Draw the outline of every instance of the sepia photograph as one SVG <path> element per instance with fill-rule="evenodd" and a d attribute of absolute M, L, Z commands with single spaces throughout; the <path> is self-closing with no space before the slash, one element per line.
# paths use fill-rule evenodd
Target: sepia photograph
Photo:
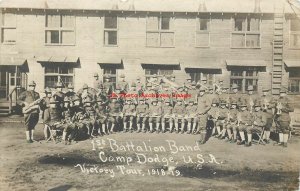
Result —
<path fill-rule="evenodd" d="M 96 191 L 100 190 L 117 191 L 300 191 L 300 0 L 0 0 L 0 191 Z"/>

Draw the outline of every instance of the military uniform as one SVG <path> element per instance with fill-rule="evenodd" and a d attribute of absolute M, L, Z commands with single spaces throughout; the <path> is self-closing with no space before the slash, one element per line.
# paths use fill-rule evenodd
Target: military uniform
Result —
<path fill-rule="evenodd" d="M 165 100 L 165 104 L 166 104 L 168 105 L 163 105 L 162 108 L 162 122 L 161 120 L 162 126 L 162 132 L 164 133 L 166 129 L 165 128 L 165 122 L 169 121 L 170 131 L 171 131 L 173 127 L 173 122 L 174 118 L 173 113 L 173 108 L 170 104 L 170 101 L 169 100 Z"/>
<path fill-rule="evenodd" d="M 120 102 L 115 98 L 111 98 L 116 100 L 117 101 L 109 103 L 108 107 L 109 115 L 108 121 L 113 124 L 111 126 L 110 132 L 113 133 L 114 131 L 115 124 L 119 122 L 119 120 L 123 117 L 122 110 L 122 106 Z"/>
<path fill-rule="evenodd" d="M 23 107 L 32 105 L 31 109 L 27 111 L 29 112 L 24 113 L 24 122 L 26 130 L 26 134 L 27 142 L 31 143 L 32 141 L 33 143 L 33 135 L 34 129 L 39 120 L 39 112 L 40 97 L 39 93 L 38 93 L 33 90 L 29 90 L 31 91 L 25 91 L 20 94 L 18 99 L 18 103 L 20 103 Z M 35 82 L 31 82 L 29 85 L 29 86 L 34 87 L 36 86 Z"/>
<path fill-rule="evenodd" d="M 104 83 L 103 84 L 103 93 L 106 95 L 111 95 L 114 90 L 114 87 L 112 82 L 110 82 L 110 78 L 109 76 L 105 76 L 105 80 L 106 79 Z"/>
<path fill-rule="evenodd" d="M 94 76 L 95 80 L 94 78 L 93 85 L 94 89 L 98 90 L 96 91 L 101 91 L 103 88 L 103 83 L 99 78 L 99 77 L 98 73 L 95 73 Z"/>
<path fill-rule="evenodd" d="M 195 135 L 201 131 L 202 131 L 202 134 L 205 133 L 206 129 L 207 117 L 208 119 L 207 112 L 209 111 L 210 107 L 210 102 L 207 95 L 204 93 L 204 95 L 199 95 L 198 100 L 197 108 L 198 120 L 198 127 L 196 131 L 195 130 L 195 129 L 192 130 Z M 200 88 L 200 92 L 205 92 L 205 90 L 204 88 Z"/>
<path fill-rule="evenodd" d="M 238 113 L 237 118 L 238 122 L 237 126 L 235 126 L 233 127 L 233 131 L 239 131 L 239 134 L 241 138 L 241 141 L 236 144 L 240 145 L 245 144 L 245 131 L 250 127 L 252 127 L 252 122 L 253 117 L 251 113 L 247 109 L 247 105 L 245 103 L 241 103 L 240 106 L 241 109 L 241 107 L 245 108 L 244 110 L 240 109 L 241 110 Z"/>
<path fill-rule="evenodd" d="M 135 108 L 136 108 L 134 104 L 133 104 L 131 100 L 127 100 L 124 106 L 123 107 L 123 120 L 124 132 L 128 131 L 127 130 L 127 122 L 129 122 L 129 130 L 132 131 L 133 120 L 136 115 Z"/>
<path fill-rule="evenodd" d="M 186 114 L 186 109 L 183 103 L 182 104 L 182 100 L 177 100 L 177 102 L 175 106 L 174 105 L 173 113 L 174 117 L 175 129 L 178 134 L 179 130 L 179 121 L 181 121 L 181 131 L 183 134 L 184 130 L 184 118 Z"/>
<path fill-rule="evenodd" d="M 229 124 L 225 125 L 225 128 L 228 135 L 228 139 L 233 143 L 237 141 L 237 131 L 235 130 L 235 126 L 236 128 L 238 122 L 237 121 L 238 112 L 237 108 L 237 104 L 236 102 L 232 102 L 231 105 L 231 107 L 227 114 L 227 123 Z M 236 105 L 236 107 L 234 108 L 232 108 L 232 105 Z M 224 137 L 225 136 L 225 132 L 222 136 Z"/>
<path fill-rule="evenodd" d="M 144 92 L 144 85 L 141 83 L 140 78 L 141 77 L 138 77 L 136 83 L 136 89 L 137 93 L 139 96 L 143 94 L 142 93 Z"/>
<path fill-rule="evenodd" d="M 189 104 L 186 108 L 186 113 L 185 120 L 186 120 L 188 124 L 187 125 L 187 133 L 190 134 L 192 129 L 191 126 L 193 121 L 193 129 L 195 129 L 198 122 L 197 111 L 198 108 L 197 105 L 195 105 L 193 100 L 191 100 L 190 99 Z"/>
<path fill-rule="evenodd" d="M 228 117 L 228 113 L 229 111 L 227 107 L 226 109 L 226 104 L 228 103 L 223 100 L 221 100 L 220 105 L 218 119 L 216 123 L 216 124 L 218 135 L 217 137 L 222 138 L 222 133 L 223 135 L 225 130 L 226 132 L 226 126 L 227 121 L 226 121 Z M 223 104 L 224 108 L 221 107 Z M 222 127 L 222 131 L 221 129 Z"/>
<path fill-rule="evenodd" d="M 142 125 L 140 126 L 138 125 L 137 133 L 138 132 L 140 132 L 141 128 L 145 133 L 145 123 L 147 120 L 149 114 L 149 110 L 148 105 L 147 106 L 144 102 L 145 100 L 141 98 L 139 101 L 144 103 L 140 103 L 136 106 L 137 122 L 138 124 L 142 123 Z M 142 127 L 142 128 L 139 127 L 143 126 Z"/>
<path fill-rule="evenodd" d="M 161 121 L 162 113 L 162 107 L 158 105 L 155 105 L 151 104 L 149 107 L 149 120 L 150 132 L 153 132 L 153 124 L 151 123 L 156 123 L 156 127 L 158 133 L 159 131 L 159 125 Z M 153 100 L 152 103 L 158 103 L 157 102 L 157 100 Z"/>
<path fill-rule="evenodd" d="M 194 82 L 192 82 L 192 88 L 190 89 L 188 89 L 187 93 L 192 97 L 190 99 L 194 101 L 196 104 L 198 100 L 198 97 L 199 91 L 200 90 L 196 89 L 196 83 Z"/>
<path fill-rule="evenodd" d="M 107 108 L 106 108 L 107 106 L 105 101 L 104 98 L 100 97 L 97 97 L 95 109 L 97 116 L 99 126 L 101 126 L 101 130 L 99 127 L 98 132 L 98 134 L 102 135 L 100 134 L 104 133 L 102 134 L 107 134 L 106 128 L 107 116 Z"/>

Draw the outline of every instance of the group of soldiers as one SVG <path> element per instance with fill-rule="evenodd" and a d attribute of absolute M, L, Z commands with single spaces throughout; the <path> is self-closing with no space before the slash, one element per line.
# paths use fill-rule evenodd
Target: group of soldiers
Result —
<path fill-rule="evenodd" d="M 199 144 L 204 144 L 212 136 L 240 145 L 251 146 L 253 134 L 257 134 L 266 143 L 270 143 L 270 133 L 273 127 L 279 136 L 278 144 L 286 147 L 289 136 L 291 119 L 289 113 L 293 111 L 292 105 L 286 95 L 286 89 L 282 88 L 278 97 L 270 95 L 268 89 L 263 89 L 262 95 L 254 94 L 253 86 L 248 86 L 246 94 L 240 94 L 238 85 L 233 83 L 231 87 L 224 87 L 221 79 L 218 84 L 209 86 L 205 77 L 198 82 L 194 82 L 188 77 L 182 86 L 177 85 L 174 75 L 169 79 L 164 78 L 160 79 L 155 75 L 144 85 L 139 77 L 130 85 L 125 79 L 125 74 L 120 76 L 121 80 L 114 85 L 110 80 L 110 76 L 104 76 L 105 82 L 101 81 L 98 74 L 94 74 L 94 87 L 89 87 L 85 84 L 79 91 L 75 93 L 73 85 L 65 86 L 61 81 L 56 84 L 55 90 L 45 89 L 45 97 L 41 98 L 35 90 L 36 84 L 32 81 L 29 85 L 29 90 L 22 93 L 19 98 L 20 103 L 23 107 L 25 121 L 27 142 L 32 143 L 34 128 L 39 119 L 39 111 L 41 111 L 45 126 L 45 139 L 53 138 L 53 131 L 62 130 L 62 139 L 67 145 L 73 140 L 87 139 L 120 131 L 124 132 L 141 132 L 160 133 L 171 132 L 193 134 L 200 134 Z"/>

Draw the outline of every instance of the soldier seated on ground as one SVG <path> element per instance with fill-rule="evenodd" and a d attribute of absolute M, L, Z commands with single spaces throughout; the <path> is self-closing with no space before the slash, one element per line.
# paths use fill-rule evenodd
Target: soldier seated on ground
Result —
<path fill-rule="evenodd" d="M 157 133 L 159 132 L 159 128 L 161 121 L 162 112 L 162 108 L 158 105 L 157 106 L 157 101 L 158 100 L 154 99 L 153 98 L 152 103 L 149 107 L 149 119 L 150 133 L 153 133 L 153 123 L 157 124 L 156 125 L 156 129 Z"/>
<path fill-rule="evenodd" d="M 223 100 L 221 100 L 220 105 L 218 120 L 217 119 L 216 126 L 218 134 L 217 133 L 216 137 L 222 139 L 226 138 L 221 136 L 224 134 L 224 130 L 226 133 L 226 129 L 225 127 L 227 123 L 226 119 L 227 119 L 228 108 L 227 110 L 226 105 L 228 103 Z"/>
<path fill-rule="evenodd" d="M 145 102 L 144 98 L 140 98 L 139 103 L 136 108 L 137 120 L 137 131 L 138 133 L 142 131 L 141 130 L 144 132 L 146 132 L 145 125 L 149 115 L 149 111 L 148 107 L 145 103 Z"/>
<path fill-rule="evenodd" d="M 123 107 L 123 131 L 124 133 L 127 132 L 127 124 L 129 121 L 129 131 L 132 132 L 133 130 L 133 122 L 134 118 L 136 115 L 135 106 L 133 102 L 132 104 L 132 100 L 133 99 L 130 98 L 126 99 L 125 104 Z"/>

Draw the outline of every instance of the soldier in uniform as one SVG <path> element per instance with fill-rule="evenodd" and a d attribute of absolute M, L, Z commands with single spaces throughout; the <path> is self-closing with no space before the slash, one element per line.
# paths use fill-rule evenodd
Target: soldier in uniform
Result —
<path fill-rule="evenodd" d="M 136 88 L 136 83 L 132 82 L 129 90 L 125 96 L 126 99 L 131 99 L 133 104 L 136 105 L 138 100 L 138 94 Z"/>
<path fill-rule="evenodd" d="M 171 75 L 171 77 L 170 81 L 176 83 L 176 79 L 175 75 Z"/>
<path fill-rule="evenodd" d="M 50 135 L 50 133 L 48 128 L 46 124 L 45 123 L 45 116 L 48 115 L 49 115 L 50 102 L 51 96 L 52 98 L 52 93 L 50 88 L 47 87 L 44 91 L 45 95 L 45 99 L 44 97 L 42 101 L 41 100 L 40 108 L 42 111 L 42 118 L 44 122 L 45 126 L 44 127 L 44 132 L 45 140 L 49 140 L 48 139 Z"/>
<path fill-rule="evenodd" d="M 237 106 L 237 102 L 233 101 L 232 103 L 231 101 L 230 110 L 228 111 L 227 118 L 227 126 L 225 126 L 227 134 L 228 134 L 228 140 L 232 143 L 236 143 L 237 141 L 237 132 L 235 128 L 236 127 L 238 122 L 237 118 L 238 114 Z M 221 136 L 225 136 L 225 132 L 224 134 Z"/>
<path fill-rule="evenodd" d="M 201 89 L 201 87 L 205 89 L 206 93 L 207 92 L 209 88 L 207 82 L 207 78 L 204 76 L 203 76 L 200 81 L 197 82 L 197 87 L 198 85 Z"/>
<path fill-rule="evenodd" d="M 87 130 L 87 135 L 90 137 L 94 137 L 94 133 L 98 126 L 97 115 L 94 107 L 93 106 L 94 101 L 93 100 L 89 95 L 83 102 L 84 106 L 84 110 L 86 115 L 86 117 L 84 121 L 86 125 L 88 132 Z"/>
<path fill-rule="evenodd" d="M 187 122 L 187 134 L 190 134 L 192 130 L 192 122 L 193 124 L 193 129 L 197 129 L 196 128 L 198 122 L 197 111 L 197 105 L 193 102 L 195 101 L 191 99 L 190 101 L 189 99 L 189 104 L 186 108 L 186 114 L 185 119 Z"/>
<path fill-rule="evenodd" d="M 137 77 L 136 82 L 136 89 L 137 93 L 139 96 L 143 94 L 142 93 L 144 92 L 144 86 L 141 81 L 141 78 L 139 77 Z"/>
<path fill-rule="evenodd" d="M 289 136 L 290 128 L 290 124 L 291 120 L 290 113 L 294 111 L 294 109 L 291 102 L 286 96 L 286 90 L 285 88 L 281 88 L 280 93 L 280 95 L 277 101 L 276 100 L 275 113 L 275 121 L 277 124 L 277 126 L 279 134 L 279 140 L 278 144 L 282 146 L 287 147 L 287 144 Z"/>
<path fill-rule="evenodd" d="M 215 83 L 214 86 L 214 90 L 216 93 L 222 91 L 223 85 L 223 80 L 221 79 L 217 82 L 219 83 Z"/>
<path fill-rule="evenodd" d="M 86 99 L 90 99 L 90 97 L 93 101 L 94 95 L 88 91 L 89 89 L 88 85 L 86 84 L 84 84 L 82 90 L 83 88 L 83 91 L 80 95 L 81 98 L 83 103 L 84 103 Z"/>
<path fill-rule="evenodd" d="M 265 88 L 263 88 L 263 95 L 259 98 L 259 102 L 261 103 L 262 112 L 263 111 L 267 119 L 267 123 L 265 127 L 264 136 L 264 142 L 268 144 L 270 139 L 270 131 L 272 127 L 273 123 L 273 117 L 275 109 L 274 107 L 275 107 L 274 101 L 271 95 L 268 95 L 269 91 L 269 89 Z"/>
<path fill-rule="evenodd" d="M 189 89 L 191 89 L 192 85 L 192 80 L 190 76 L 189 75 L 186 79 L 186 82 L 184 84 L 184 88 Z"/>
<path fill-rule="evenodd" d="M 159 130 L 159 127 L 161 122 L 162 112 L 162 107 L 157 104 L 157 100 L 155 98 L 153 101 L 152 99 L 152 103 L 149 107 L 149 121 L 150 133 L 151 133 L 155 132 L 153 130 L 153 123 L 157 124 L 156 125 L 156 130 L 158 134 Z"/>
<path fill-rule="evenodd" d="M 218 134 L 216 137 L 221 139 L 225 137 L 222 137 L 223 134 L 225 134 L 224 131 L 226 132 L 226 127 L 225 129 L 226 123 L 226 121 L 228 113 L 228 109 L 226 107 L 227 102 L 224 100 L 220 100 L 220 107 L 219 112 L 218 119 L 216 123 L 216 127 Z"/>
<path fill-rule="evenodd" d="M 259 102 L 255 102 L 254 106 L 254 110 L 252 114 L 252 126 L 248 126 L 247 131 L 248 142 L 247 143 L 245 146 L 251 146 L 252 144 L 252 134 L 256 132 L 259 133 L 261 133 L 265 127 L 267 123 L 267 119 L 265 113 L 261 110 L 261 106 Z"/>
<path fill-rule="evenodd" d="M 127 98 L 125 102 L 125 105 L 123 107 L 123 117 L 124 115 L 123 120 L 123 131 L 124 133 L 127 132 L 127 124 L 129 121 L 129 131 L 132 132 L 133 128 L 133 122 L 135 115 L 136 117 L 135 105 L 136 104 L 132 103 L 132 99 L 131 98 Z"/>
<path fill-rule="evenodd" d="M 139 103 L 136 108 L 137 122 L 137 131 L 138 133 L 142 131 L 141 130 L 144 132 L 146 132 L 145 128 L 145 124 L 147 120 L 149 114 L 149 110 L 148 105 L 145 104 L 145 100 L 142 96 L 139 100 Z"/>
<path fill-rule="evenodd" d="M 114 90 L 114 88 L 112 82 L 110 81 L 110 77 L 109 75 L 105 75 L 104 78 L 105 78 L 105 82 L 103 84 L 103 91 L 104 95 L 110 96 Z"/>
<path fill-rule="evenodd" d="M 24 119 L 24 123 L 26 128 L 26 139 L 28 143 L 32 143 L 33 141 L 34 128 L 38 122 L 39 118 L 39 105 L 41 101 L 39 93 L 35 92 L 36 83 L 33 81 L 29 83 L 29 90 L 22 92 L 19 96 L 18 100 L 20 104 L 23 108 Z"/>
<path fill-rule="evenodd" d="M 72 101 L 69 97 L 65 97 L 64 102 L 64 110 L 62 113 L 62 121 L 63 133 L 62 138 L 64 142 L 65 140 L 65 144 L 70 144 L 71 142 L 75 137 L 73 137 L 73 136 L 75 132 L 74 131 L 76 130 L 76 126 L 73 120 L 73 117 L 75 113 L 75 109 L 74 109 Z M 74 98 L 75 100 L 75 97 L 71 98 L 73 99 Z"/>
<path fill-rule="evenodd" d="M 76 94 L 74 91 L 74 88 L 72 84 L 69 84 L 68 86 L 68 90 L 65 94 L 65 97 L 68 97 L 71 101 L 73 98 Z"/>
<path fill-rule="evenodd" d="M 61 82 L 57 82 L 55 88 L 56 88 L 54 94 L 53 92 L 53 97 L 55 97 L 56 101 L 60 102 L 59 103 L 58 107 L 62 110 L 63 107 L 65 94 L 63 92 L 63 87 L 64 87 L 62 83 Z"/>
<path fill-rule="evenodd" d="M 230 101 L 230 97 L 228 93 L 228 89 L 230 88 L 226 87 L 222 87 L 222 91 L 220 92 L 218 98 L 219 96 L 219 102 L 220 102 L 222 101 L 226 103 L 226 107 L 230 108 L 229 107 Z"/>
<path fill-rule="evenodd" d="M 241 98 L 241 96 L 242 95 L 238 94 L 238 88 L 239 88 L 237 84 L 233 84 L 231 90 L 232 88 L 232 92 L 230 93 L 230 97 L 229 101 L 230 99 L 230 105 L 233 101 L 234 102 L 239 105 L 242 101 Z"/>
<path fill-rule="evenodd" d="M 120 87 L 120 93 L 122 94 L 126 94 L 129 90 L 129 86 L 128 82 L 125 81 L 125 76 L 126 75 L 122 74 L 120 75 L 121 81 L 118 82 L 118 86 Z"/>
<path fill-rule="evenodd" d="M 179 125 L 181 121 L 181 133 L 184 133 L 184 118 L 186 114 L 186 112 L 185 105 L 181 102 L 183 102 L 182 99 L 177 99 L 177 102 L 175 106 L 174 107 L 173 111 L 175 127 L 176 133 L 179 133 Z M 172 129 L 170 128 L 171 129 L 170 132 L 172 132 Z"/>
<path fill-rule="evenodd" d="M 201 141 L 203 141 L 206 133 L 207 114 L 207 113 L 210 109 L 210 102 L 207 95 L 205 93 L 205 87 L 204 89 L 203 87 L 199 89 L 199 93 L 197 106 L 198 124 L 197 130 L 195 132 L 194 126 L 192 131 L 193 133 L 194 134 L 201 133 L 201 137 L 202 137 Z"/>
<path fill-rule="evenodd" d="M 103 87 L 103 83 L 99 78 L 99 77 L 98 73 L 94 73 L 94 80 L 93 85 L 94 89 L 96 89 L 99 93 L 101 91 Z"/>
<path fill-rule="evenodd" d="M 191 89 L 188 89 L 187 93 L 192 97 L 189 99 L 192 99 L 194 103 L 198 103 L 197 102 L 199 91 L 200 90 L 196 89 L 196 82 L 193 81 L 191 84 Z"/>
<path fill-rule="evenodd" d="M 102 135 L 102 132 L 104 135 L 108 134 L 108 131 L 106 130 L 107 114 L 107 110 L 106 106 L 107 106 L 106 102 L 103 97 L 99 96 L 98 96 L 96 100 L 96 104 L 95 109 L 98 121 L 99 126 L 98 133 L 100 135 Z"/>
<path fill-rule="evenodd" d="M 218 134 L 216 128 L 216 123 L 219 117 L 219 113 L 218 100 L 216 97 L 215 99 L 213 99 L 211 104 L 211 108 L 208 112 L 208 117 L 207 126 L 211 128 L 209 129 L 213 129 L 212 130 L 211 136 L 214 136 Z"/>
<path fill-rule="evenodd" d="M 173 108 L 170 103 L 170 100 L 168 99 L 165 100 L 165 104 L 166 105 L 162 106 L 162 122 L 161 120 L 162 128 L 162 133 L 165 133 L 166 129 L 165 126 L 167 121 L 168 123 L 169 121 L 170 133 L 173 127 L 173 118 L 174 120 L 173 113 Z"/>
<path fill-rule="evenodd" d="M 249 107 L 249 112 L 252 113 L 254 105 L 255 101 L 256 102 L 257 97 L 258 96 L 254 95 L 254 88 L 251 84 L 250 87 L 249 85 L 247 89 L 248 93 L 248 94 L 244 96 L 244 103 L 247 103 L 248 109 Z"/>
<path fill-rule="evenodd" d="M 237 118 L 238 122 L 237 126 L 235 126 L 233 127 L 233 131 L 239 131 L 239 133 L 241 140 L 237 142 L 238 145 L 242 145 L 246 144 L 245 137 L 245 132 L 248 128 L 252 126 L 252 115 L 249 110 L 248 112 L 247 104 L 243 102 L 241 102 L 239 106 L 240 107 L 240 111 L 238 113 Z"/>
<path fill-rule="evenodd" d="M 118 97 L 111 97 L 111 103 L 109 103 L 108 107 L 109 115 L 108 122 L 112 123 L 111 124 L 110 133 L 114 133 L 114 129 L 116 124 L 119 124 L 120 120 L 121 119 L 123 118 L 122 107 L 121 103 L 120 102 L 117 98 Z"/>

